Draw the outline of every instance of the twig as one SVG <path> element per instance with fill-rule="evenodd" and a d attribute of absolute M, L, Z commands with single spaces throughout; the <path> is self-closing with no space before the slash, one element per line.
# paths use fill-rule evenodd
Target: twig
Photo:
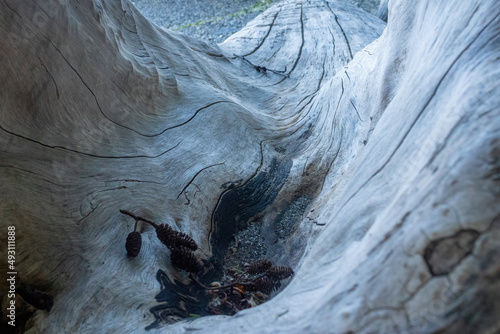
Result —
<path fill-rule="evenodd" d="M 208 287 L 203 284 L 191 274 L 188 276 L 200 287 L 206 290 L 218 290 L 222 289 L 229 288 L 240 285 L 245 286 L 253 285 L 257 280 L 265 276 L 265 274 L 264 274 L 249 281 L 243 282 L 237 281 L 226 285 L 222 285 L 217 287 Z"/>
<path fill-rule="evenodd" d="M 131 212 L 126 210 L 120 209 L 120 211 L 121 213 L 129 216 L 136 220 L 136 222 L 139 221 L 143 221 L 150 224 L 155 227 L 158 227 L 158 225 L 151 221 L 142 217 L 136 215 Z"/>

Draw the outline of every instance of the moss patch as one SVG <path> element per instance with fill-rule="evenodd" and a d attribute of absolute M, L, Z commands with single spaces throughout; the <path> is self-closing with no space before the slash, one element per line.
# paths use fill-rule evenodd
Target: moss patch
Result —
<path fill-rule="evenodd" d="M 224 16 L 220 16 L 188 23 L 184 24 L 180 26 L 173 27 L 172 30 L 177 30 L 177 31 L 199 26 L 207 24 L 216 23 L 226 20 L 235 18 L 250 13 L 257 12 L 261 12 L 265 10 L 271 6 L 272 2 L 271 0 L 260 0 L 252 6 L 243 9 L 234 13 L 229 14 Z"/>

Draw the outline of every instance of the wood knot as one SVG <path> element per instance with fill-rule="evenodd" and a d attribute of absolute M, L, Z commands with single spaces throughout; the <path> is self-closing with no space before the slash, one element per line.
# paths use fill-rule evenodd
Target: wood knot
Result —
<path fill-rule="evenodd" d="M 472 253 L 473 246 L 480 234 L 474 230 L 463 230 L 452 236 L 439 239 L 430 242 L 426 248 L 423 256 L 429 268 L 430 273 L 435 276 L 445 275 L 449 273 L 467 256 Z"/>

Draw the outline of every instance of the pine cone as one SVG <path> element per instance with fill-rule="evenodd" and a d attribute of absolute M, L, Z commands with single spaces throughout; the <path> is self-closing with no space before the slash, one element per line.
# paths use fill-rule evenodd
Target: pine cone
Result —
<path fill-rule="evenodd" d="M 136 257 L 139 253 L 141 248 L 142 242 L 142 238 L 140 233 L 136 231 L 130 233 L 127 237 L 125 247 L 129 256 L 132 257 Z"/>
<path fill-rule="evenodd" d="M 196 243 L 190 236 L 186 234 L 181 232 L 173 231 L 173 237 L 175 246 L 173 247 L 185 247 L 190 249 L 194 251 L 198 249 L 198 245 Z"/>
<path fill-rule="evenodd" d="M 191 273 L 195 273 L 199 272 L 202 268 L 202 264 L 195 255 L 189 248 L 184 247 L 180 246 L 171 250 L 171 254 L 170 256 L 172 264 L 176 267 Z"/>
<path fill-rule="evenodd" d="M 174 239 L 175 241 L 175 237 L 174 232 L 171 227 L 167 224 L 162 224 L 155 226 L 156 232 L 158 238 L 164 245 L 170 249 L 174 248 L 175 244 Z"/>
<path fill-rule="evenodd" d="M 273 290 L 275 285 L 275 282 L 269 278 L 265 276 L 258 279 L 254 282 L 253 288 L 252 290 L 258 291 L 262 292 L 266 294 L 270 294 Z"/>
<path fill-rule="evenodd" d="M 267 276 L 271 279 L 277 282 L 292 276 L 294 274 L 293 270 L 289 267 L 281 266 L 277 266 L 269 269 L 266 275 Z"/>
<path fill-rule="evenodd" d="M 260 274 L 266 272 L 271 268 L 272 264 L 271 262 L 265 259 L 262 259 L 255 262 L 251 263 L 249 267 L 247 268 L 247 272 L 252 275 Z"/>

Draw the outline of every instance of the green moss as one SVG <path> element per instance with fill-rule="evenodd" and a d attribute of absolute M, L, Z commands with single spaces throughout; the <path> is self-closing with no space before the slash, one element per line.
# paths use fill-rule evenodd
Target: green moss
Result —
<path fill-rule="evenodd" d="M 248 8 L 243 9 L 234 13 L 228 14 L 229 15 L 215 17 L 203 20 L 200 20 L 193 22 L 181 25 L 182 26 L 171 28 L 174 30 L 181 30 L 199 26 L 212 23 L 216 23 L 225 20 L 232 19 L 237 17 L 242 16 L 248 13 L 259 12 L 264 11 L 272 5 L 272 0 L 260 0 L 253 5 Z"/>

